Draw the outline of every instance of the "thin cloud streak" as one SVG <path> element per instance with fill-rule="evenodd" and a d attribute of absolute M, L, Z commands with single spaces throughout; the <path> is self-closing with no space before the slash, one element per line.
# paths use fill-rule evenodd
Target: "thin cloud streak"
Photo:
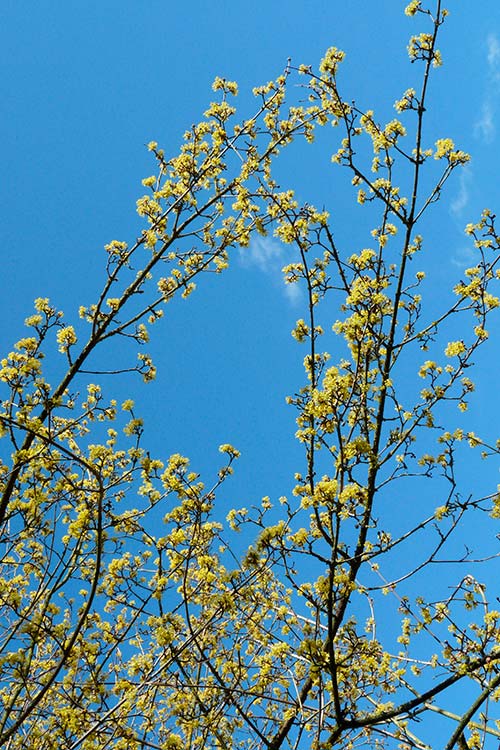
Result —
<path fill-rule="evenodd" d="M 454 199 L 451 202 L 450 207 L 450 211 L 455 218 L 460 219 L 469 202 L 470 192 L 469 188 L 472 180 L 472 173 L 470 169 L 466 168 L 460 171 L 458 192 Z"/>
<path fill-rule="evenodd" d="M 490 99 L 486 99 L 482 104 L 480 118 L 474 123 L 474 135 L 478 138 L 482 139 L 487 143 L 491 143 L 493 140 L 495 135 L 496 129 L 494 121 L 494 113 L 492 103 Z"/>
<path fill-rule="evenodd" d="M 490 33 L 486 40 L 486 56 L 488 67 L 488 73 L 486 85 L 486 93 L 480 109 L 480 114 L 474 125 L 473 131 L 476 138 L 483 140 L 487 144 L 491 143 L 494 139 L 496 134 L 496 111 L 495 102 L 500 90 L 500 42 L 496 34 Z"/>
<path fill-rule="evenodd" d="M 490 70 L 495 76 L 499 76 L 500 60 L 500 43 L 498 39 L 495 34 L 490 34 L 487 39 L 487 59 Z"/>
<path fill-rule="evenodd" d="M 473 248 L 469 246 L 461 246 L 455 253 L 451 260 L 452 265 L 458 268 L 463 269 L 473 266 L 477 263 L 478 257 L 477 251 Z"/>
<path fill-rule="evenodd" d="M 258 236 L 252 239 L 248 248 L 241 248 L 239 252 L 239 258 L 241 265 L 245 268 L 255 268 L 272 279 L 275 284 L 280 287 L 282 292 L 291 305 L 296 306 L 302 301 L 303 293 L 298 283 L 286 284 L 283 277 L 282 268 L 292 260 L 287 257 L 287 246 L 271 237 Z"/>
<path fill-rule="evenodd" d="M 258 237 L 253 238 L 248 248 L 242 248 L 240 251 L 240 258 L 241 264 L 245 267 L 255 267 L 263 273 L 269 273 L 274 271 L 277 263 L 280 263 L 280 259 L 282 255 L 282 247 L 278 242 L 268 237 Z"/>

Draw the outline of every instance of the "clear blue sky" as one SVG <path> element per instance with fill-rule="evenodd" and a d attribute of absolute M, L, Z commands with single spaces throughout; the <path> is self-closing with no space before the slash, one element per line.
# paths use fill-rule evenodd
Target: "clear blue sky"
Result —
<path fill-rule="evenodd" d="M 294 62 L 316 63 L 332 43 L 348 52 L 341 79 L 346 97 L 391 117 L 390 105 L 408 85 L 413 71 L 406 61 L 406 38 L 422 23 L 403 16 L 404 3 L 396 0 L 333 2 L 235 2 L 195 0 L 188 5 L 164 0 L 87 2 L 79 1 L 22 3 L 4 0 L 1 12 L 0 39 L 2 119 L 0 123 L 1 203 L 0 239 L 3 250 L 3 289 L 0 301 L 2 350 L 19 337 L 34 296 L 48 296 L 64 309 L 70 322 L 79 303 L 91 301 L 99 283 L 103 244 L 114 238 L 129 240 L 139 231 L 134 202 L 144 191 L 139 181 L 155 169 L 144 145 L 153 138 L 173 155 L 187 126 L 198 119 L 212 97 L 211 83 L 217 73 L 240 82 L 242 113 L 250 112 L 250 88 L 279 74 L 290 55 Z M 284 295 L 279 276 L 282 257 L 256 263 L 247 257 L 246 264 L 235 260 L 235 280 L 204 279 L 200 291 L 181 309 L 171 310 L 151 347 L 159 357 L 159 381 L 143 395 L 154 403 L 160 398 L 165 409 L 157 437 L 166 450 L 177 448 L 203 459 L 209 446 L 229 438 L 266 459 L 254 479 L 257 496 L 274 476 L 294 420 L 283 407 L 283 396 L 299 385 L 301 352 L 289 340 L 288 330 L 302 311 Z M 449 135 L 475 158 L 466 176 L 455 178 L 434 215 L 447 240 L 437 251 L 447 283 L 467 249 L 460 229 L 485 206 L 499 204 L 497 119 L 500 115 L 499 51 L 488 66 L 488 54 L 500 38 L 500 12 L 496 0 L 482 0 L 480 13 L 476 4 L 450 2 L 451 17 L 443 33 L 444 67 L 433 77 L 431 122 L 437 136 Z M 283 175 L 303 199 L 325 205 L 332 214 L 340 237 L 349 238 L 350 192 L 328 161 L 328 154 L 315 152 L 308 159 L 286 164 Z"/>
<path fill-rule="evenodd" d="M 412 83 L 414 70 L 406 59 L 406 40 L 423 22 L 403 16 L 404 3 L 395 0 L 303 3 L 195 1 L 188 5 L 164 0 L 24 3 L 3 1 L 0 36 L 2 118 L 0 123 L 2 288 L 0 302 L 2 351 L 23 334 L 23 322 L 36 296 L 50 296 L 72 322 L 78 305 L 92 301 L 102 279 L 103 245 L 113 239 L 131 240 L 142 226 L 135 214 L 135 201 L 143 192 L 140 180 L 155 170 L 144 144 L 153 139 L 174 155 L 184 130 L 201 117 L 212 96 L 211 83 L 217 74 L 239 81 L 241 115 L 251 113 L 251 88 L 279 74 L 290 55 L 294 62 L 317 64 L 326 48 L 333 44 L 347 51 L 341 79 L 345 97 L 386 117 L 393 116 L 392 103 Z M 293 443 L 294 415 L 283 399 L 301 385 L 303 352 L 288 336 L 294 321 L 304 313 L 299 300 L 289 300 L 280 279 L 280 268 L 288 259 L 256 245 L 235 259 L 228 277 L 205 278 L 188 302 L 170 307 L 164 323 L 156 330 L 150 348 L 159 367 L 158 382 L 136 393 L 148 425 L 152 451 L 187 453 L 200 468 L 213 468 L 218 443 L 232 441 L 244 452 L 232 488 L 244 502 L 288 491 L 301 449 Z M 451 16 L 441 39 L 445 65 L 433 76 L 428 123 L 429 140 L 450 135 L 460 147 L 474 154 L 471 166 L 449 184 L 443 199 L 433 212 L 425 235 L 436 242 L 426 264 L 435 271 L 428 297 L 452 286 L 467 261 L 469 250 L 461 229 L 485 207 L 499 206 L 500 49 L 500 11 L 496 0 L 483 0 L 480 14 L 475 4 L 450 2 Z M 345 176 L 328 163 L 332 147 L 285 157 L 282 183 L 294 187 L 301 198 L 329 209 L 337 235 L 352 251 L 363 237 L 353 232 L 352 196 Z M 493 342 L 479 376 L 487 390 L 478 396 L 475 413 L 483 427 L 500 413 L 495 399 L 499 341 Z M 140 385 L 122 382 L 123 395 Z"/>
<path fill-rule="evenodd" d="M 155 170 L 145 146 L 153 138 L 170 154 L 176 153 L 183 131 L 201 117 L 213 95 L 210 86 L 216 74 L 239 81 L 242 116 L 251 112 L 251 88 L 278 75 L 288 60 L 316 65 L 327 47 L 337 45 L 348 53 L 341 77 L 344 96 L 390 119 L 392 104 L 413 81 L 414 72 L 406 57 L 408 35 L 422 29 L 422 21 L 404 17 L 405 2 L 390 0 L 234 1 L 104 0 L 38 0 L 32 3 L 3 0 L 0 15 L 0 165 L 0 239 L 3 252 L 0 343 L 3 352 L 24 333 L 22 324 L 36 296 L 49 296 L 73 322 L 78 305 L 93 302 L 103 276 L 104 245 L 112 239 L 132 240 L 140 230 L 134 202 L 144 192 L 140 181 Z M 255 244 L 246 253 L 236 253 L 228 276 L 203 278 L 196 293 L 186 302 L 170 307 L 149 348 L 158 367 L 158 381 L 147 387 L 123 379 L 109 395 L 134 396 L 146 421 L 148 448 L 159 457 L 177 451 L 191 456 L 194 466 L 208 472 L 217 465 L 217 446 L 232 441 L 243 453 L 234 479 L 226 490 L 227 503 L 241 506 L 291 491 L 294 471 L 303 469 L 301 448 L 293 441 L 294 415 L 283 399 L 302 385 L 302 351 L 288 335 L 296 319 L 305 315 L 300 300 L 287 297 L 278 270 L 288 260 L 273 247 Z M 449 0 L 451 15 L 440 42 L 445 64 L 433 77 L 428 125 L 429 141 L 448 136 L 474 156 L 470 168 L 453 178 L 424 230 L 430 242 L 428 299 L 435 298 L 456 282 L 471 252 L 462 231 L 467 222 L 475 220 L 483 207 L 500 208 L 500 8 L 497 0 L 464 3 Z M 345 178 L 330 163 L 328 148 L 284 160 L 282 184 L 296 188 L 300 198 L 329 209 L 339 239 L 354 252 L 361 237 L 353 227 L 351 194 Z M 497 381 L 500 341 L 497 329 L 485 355 L 478 355 L 480 387 L 471 416 L 477 432 L 497 437 L 500 412 Z M 485 492 L 494 489 L 499 478 L 496 462 L 481 474 Z M 470 465 L 471 488 L 477 478 L 476 467 Z"/>

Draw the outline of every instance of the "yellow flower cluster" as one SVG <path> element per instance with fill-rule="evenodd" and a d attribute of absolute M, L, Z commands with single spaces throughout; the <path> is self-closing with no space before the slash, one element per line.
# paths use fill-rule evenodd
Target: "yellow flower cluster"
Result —
<path fill-rule="evenodd" d="M 432 60 L 433 67 L 438 67 L 443 64 L 441 54 L 438 50 L 434 48 L 434 37 L 432 33 L 422 32 L 421 34 L 412 36 L 409 41 L 408 50 L 409 57 L 412 62 L 419 59 L 424 60 Z"/>
<path fill-rule="evenodd" d="M 69 325 L 62 328 L 58 331 L 56 336 L 59 350 L 62 354 L 63 353 L 67 352 L 69 348 L 77 342 L 77 337 L 73 326 Z"/>
<path fill-rule="evenodd" d="M 320 64 L 319 69 L 321 73 L 327 73 L 331 75 L 335 75 L 339 64 L 343 61 L 345 57 L 345 53 L 335 47 L 331 47 L 326 51 L 325 55 Z"/>
<path fill-rule="evenodd" d="M 236 82 L 227 80 L 223 78 L 217 76 L 214 81 L 212 85 L 213 91 L 222 90 L 223 92 L 227 92 L 235 96 L 238 94 L 238 86 Z"/>
<path fill-rule="evenodd" d="M 410 16 L 414 16 L 420 8 L 421 4 L 421 0 L 411 0 L 411 2 L 406 6 L 405 11 L 405 15 Z"/>
<path fill-rule="evenodd" d="M 415 104 L 416 93 L 414 88 L 408 88 L 404 93 L 401 99 L 397 100 L 394 105 L 396 111 L 401 112 L 405 110 L 413 108 Z"/>
<path fill-rule="evenodd" d="M 449 138 L 445 138 L 436 140 L 436 150 L 433 157 L 436 159 L 446 158 L 451 165 L 467 163 L 470 159 L 470 155 L 465 152 L 459 150 L 455 150 L 455 146 L 453 140 Z"/>
<path fill-rule="evenodd" d="M 451 357 L 458 356 L 466 351 L 466 347 L 464 341 L 459 340 L 448 343 L 444 353 L 447 357 Z"/>

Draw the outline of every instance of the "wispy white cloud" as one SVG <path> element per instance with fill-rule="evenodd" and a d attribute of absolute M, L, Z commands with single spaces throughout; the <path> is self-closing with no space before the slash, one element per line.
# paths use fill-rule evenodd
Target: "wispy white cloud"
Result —
<path fill-rule="evenodd" d="M 495 34 L 490 34 L 487 39 L 487 58 L 488 64 L 490 71 L 496 78 L 500 73 L 500 42 Z"/>
<path fill-rule="evenodd" d="M 452 264 L 458 268 L 462 269 L 474 266 L 477 263 L 478 257 L 477 251 L 473 248 L 469 246 L 461 246 L 455 253 L 451 260 Z"/>
<path fill-rule="evenodd" d="M 496 133 L 496 109 L 495 102 L 500 91 L 500 42 L 496 34 L 490 33 L 486 40 L 486 55 L 488 71 L 486 85 L 486 93 L 480 108 L 479 116 L 474 124 L 474 136 L 482 140 L 487 143 L 491 143 L 495 137 Z"/>
<path fill-rule="evenodd" d="M 302 289 L 298 283 L 287 284 L 283 281 L 284 287 L 284 292 L 286 297 L 293 306 L 299 305 L 303 298 L 303 294 Z"/>
<path fill-rule="evenodd" d="M 494 111 L 491 100 L 492 99 L 488 98 L 483 101 L 479 117 L 474 124 L 474 135 L 478 138 L 482 139 L 487 143 L 491 143 L 494 138 L 496 129 L 494 121 Z"/>
<path fill-rule="evenodd" d="M 245 267 L 255 267 L 262 272 L 267 273 L 274 272 L 277 265 L 280 265 L 283 254 L 283 247 L 281 243 L 269 237 L 259 236 L 252 238 L 249 247 L 240 249 L 240 258 L 241 264 Z"/>
<path fill-rule="evenodd" d="M 470 195 L 470 187 L 472 180 L 472 173 L 470 168 L 465 168 L 460 171 L 458 191 L 452 200 L 450 206 L 450 211 L 457 219 L 461 218 L 464 211 L 468 204 Z"/>
<path fill-rule="evenodd" d="M 294 306 L 298 305 L 302 299 L 303 293 L 298 283 L 286 284 L 283 277 L 282 268 L 292 260 L 287 255 L 288 246 L 271 237 L 258 236 L 252 239 L 248 248 L 240 248 L 239 259 L 242 266 L 248 268 L 255 268 L 272 279 L 275 285 L 280 287 L 287 300 Z"/>

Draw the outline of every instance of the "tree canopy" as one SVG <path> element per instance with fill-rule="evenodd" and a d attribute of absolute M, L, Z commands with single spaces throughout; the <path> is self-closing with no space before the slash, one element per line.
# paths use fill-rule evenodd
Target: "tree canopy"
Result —
<path fill-rule="evenodd" d="M 500 696 L 500 614 L 480 572 L 497 561 L 478 552 L 481 540 L 460 537 L 479 517 L 494 537 L 500 506 L 497 487 L 476 496 L 463 487 L 462 457 L 469 448 L 486 460 L 499 454 L 500 443 L 473 432 L 466 409 L 474 391 L 473 358 L 487 342 L 498 299 L 500 235 L 488 209 L 465 228 L 475 259 L 437 300 L 425 296 L 428 252 L 422 228 L 429 211 L 436 211 L 447 180 L 470 159 L 445 133 L 429 144 L 425 116 L 434 105 L 428 85 L 442 63 L 438 36 L 449 15 L 438 0 L 431 6 L 412 0 L 404 11 L 417 28 L 408 44 L 412 84 L 394 104 L 396 116 L 385 124 L 341 89 L 342 51 L 331 46 L 317 67 L 289 63 L 279 77 L 255 89 L 255 111 L 239 119 L 236 109 L 237 83 L 218 76 L 213 83 L 214 98 L 202 120 L 187 130 L 177 156 L 152 141 L 148 147 L 156 165 L 136 206 L 145 227 L 135 241 L 111 240 L 105 247 L 105 282 L 92 303 L 79 307 L 79 320 L 69 320 L 43 295 L 26 321 L 27 333 L 1 361 L 0 745 L 10 750 L 61 747 L 77 750 L 343 748 L 497 748 L 500 735 L 496 704 Z M 146 347 L 157 323 L 180 298 L 202 293 L 206 275 L 225 273 L 237 248 L 248 249 L 258 236 L 273 236 L 287 247 L 286 284 L 303 288 L 304 309 L 292 332 L 304 369 L 303 381 L 286 400 L 295 411 L 302 461 L 281 497 L 254 498 L 252 507 L 225 507 L 217 499 L 237 464 L 238 446 L 222 444 L 220 466 L 203 479 L 185 455 L 152 456 L 140 407 L 140 380 L 151 381 L 158 373 Z M 287 148 L 316 149 L 315 136 L 327 128 L 335 144 L 325 159 L 349 173 L 368 226 L 366 247 L 344 247 L 336 238 L 335 206 L 315 207 L 286 186 L 286 167 L 277 172 Z M 125 372 L 138 374 L 125 401 L 113 399 L 112 386 Z M 110 342 L 134 357 L 125 368 L 108 369 Z"/>

